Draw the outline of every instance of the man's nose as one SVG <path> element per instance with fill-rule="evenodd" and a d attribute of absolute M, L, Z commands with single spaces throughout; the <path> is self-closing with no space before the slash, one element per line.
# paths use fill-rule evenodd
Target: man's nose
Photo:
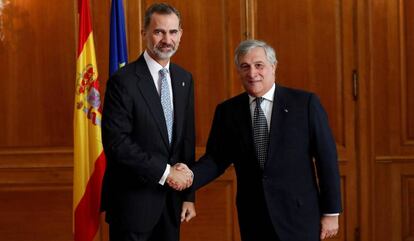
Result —
<path fill-rule="evenodd" d="M 161 39 L 163 43 L 170 43 L 171 41 L 171 34 L 169 34 L 168 32 L 164 34 L 163 35 L 162 39 Z"/>
<path fill-rule="evenodd" d="M 252 66 L 251 65 L 248 71 L 248 76 L 252 78 L 254 78 L 257 74 L 257 70 Z"/>

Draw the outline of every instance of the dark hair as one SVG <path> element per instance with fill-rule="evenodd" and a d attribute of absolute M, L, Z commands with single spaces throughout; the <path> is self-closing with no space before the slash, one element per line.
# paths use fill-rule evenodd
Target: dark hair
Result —
<path fill-rule="evenodd" d="M 170 5 L 166 3 L 153 3 L 146 11 L 144 17 L 144 29 L 147 29 L 148 25 L 149 26 L 153 13 L 163 14 L 167 15 L 171 14 L 175 14 L 178 17 L 179 21 L 179 25 L 181 28 L 181 15 L 179 11 L 177 9 Z"/>

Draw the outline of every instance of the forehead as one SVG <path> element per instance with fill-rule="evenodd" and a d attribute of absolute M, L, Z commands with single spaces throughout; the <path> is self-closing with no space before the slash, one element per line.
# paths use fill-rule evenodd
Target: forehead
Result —
<path fill-rule="evenodd" d="M 260 47 L 256 47 L 251 49 L 247 52 L 247 53 L 239 57 L 239 62 L 240 64 L 245 63 L 265 62 L 268 62 L 264 49 Z"/>
<path fill-rule="evenodd" d="M 151 21 L 150 22 L 149 27 L 154 28 L 174 29 L 178 29 L 179 27 L 179 21 L 178 16 L 173 13 L 169 14 L 165 14 L 153 13 L 151 17 Z"/>

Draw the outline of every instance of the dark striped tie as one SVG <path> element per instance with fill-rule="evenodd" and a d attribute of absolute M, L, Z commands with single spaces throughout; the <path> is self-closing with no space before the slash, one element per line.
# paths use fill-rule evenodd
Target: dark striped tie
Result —
<path fill-rule="evenodd" d="M 267 159 L 269 139 L 268 127 L 266 118 L 264 113 L 261 107 L 261 104 L 264 99 L 263 97 L 259 97 L 255 98 L 256 106 L 254 110 L 253 123 L 253 131 L 254 143 L 256 151 L 256 156 L 259 162 L 260 167 L 263 171 L 265 162 Z"/>

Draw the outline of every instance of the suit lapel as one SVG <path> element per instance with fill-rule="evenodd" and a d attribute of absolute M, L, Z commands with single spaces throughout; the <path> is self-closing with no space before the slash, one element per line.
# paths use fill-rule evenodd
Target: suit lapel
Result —
<path fill-rule="evenodd" d="M 174 105 L 174 123 L 175 127 L 174 140 L 176 140 L 172 143 L 176 143 L 181 138 L 183 126 L 185 116 L 185 109 L 187 102 L 186 103 L 188 95 L 187 91 L 190 85 L 183 77 L 179 75 L 174 64 L 170 64 L 170 72 L 173 95 Z"/>
<path fill-rule="evenodd" d="M 282 139 L 283 141 L 283 130 L 284 122 L 285 118 L 288 113 L 288 109 L 285 103 L 283 95 L 283 87 L 279 86 L 276 86 L 275 91 L 274 100 L 272 109 L 272 113 L 270 129 L 269 135 L 270 135 L 269 145 L 268 152 L 268 159 L 265 165 L 269 164 L 269 162 L 277 161 L 277 158 L 276 158 L 278 150 L 283 146 Z M 276 165 L 273 162 L 272 165 Z"/>
<path fill-rule="evenodd" d="M 240 115 L 240 119 L 236 119 L 236 123 L 239 123 L 240 127 L 239 129 L 241 132 L 242 137 L 244 145 L 245 148 L 243 148 L 246 152 L 247 153 L 251 153 L 255 157 L 255 153 L 253 140 L 252 129 L 252 119 L 251 115 L 250 108 L 249 98 L 247 93 L 244 93 L 243 97 L 241 99 L 238 110 L 236 113 L 236 118 Z M 237 113 L 238 111 L 239 115 Z"/>
<path fill-rule="evenodd" d="M 136 65 L 136 74 L 139 76 L 137 85 L 140 91 L 146 102 L 161 133 L 163 141 L 168 148 L 169 145 L 167 129 L 164 115 L 160 99 L 153 80 L 144 58 L 142 54 L 141 57 L 137 60 Z"/>

